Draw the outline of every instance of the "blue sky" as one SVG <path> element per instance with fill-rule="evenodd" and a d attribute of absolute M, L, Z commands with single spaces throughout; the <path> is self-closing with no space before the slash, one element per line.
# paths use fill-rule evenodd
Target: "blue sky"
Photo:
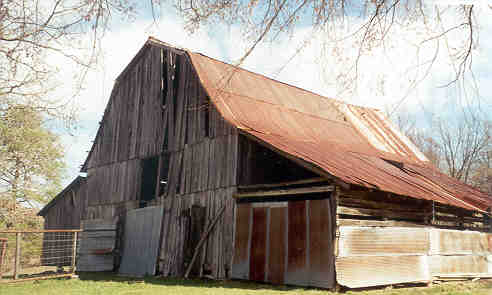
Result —
<path fill-rule="evenodd" d="M 482 95 L 480 100 L 463 100 L 452 88 L 439 88 L 435 86 L 444 84 L 451 78 L 449 65 L 444 61 L 436 64 L 427 80 L 406 95 L 405 82 L 401 75 L 409 63 L 413 48 L 397 42 L 389 55 L 390 62 L 382 60 L 377 52 L 374 56 L 361 61 L 362 74 L 356 93 L 341 98 L 332 75 L 344 67 L 337 68 L 336 61 L 321 52 L 323 37 L 314 38 L 301 54 L 288 62 L 296 48 L 295 44 L 301 43 L 310 31 L 310 27 L 302 27 L 294 31 L 293 39 L 282 39 L 275 43 L 260 45 L 243 64 L 245 68 L 323 95 L 340 99 L 353 103 L 383 109 L 391 109 L 406 97 L 399 110 L 403 110 L 422 121 L 434 116 L 453 116 L 463 104 L 471 105 L 475 108 L 479 108 L 492 120 L 492 99 L 488 95 L 492 89 L 492 78 L 489 67 L 492 56 L 492 20 L 488 20 L 489 11 L 478 16 L 482 22 L 480 43 L 480 47 L 476 50 L 474 60 L 474 70 Z M 66 157 L 67 171 L 64 184 L 68 184 L 79 172 L 79 167 L 84 161 L 91 146 L 111 91 L 114 81 L 117 76 L 145 42 L 149 36 L 153 36 L 165 42 L 229 62 L 238 61 L 248 46 L 242 37 L 238 27 L 205 27 L 191 35 L 184 30 L 181 18 L 170 9 L 165 9 L 158 23 L 154 23 L 150 14 L 138 17 L 134 22 L 125 22 L 115 17 L 112 30 L 107 32 L 102 43 L 102 57 L 96 68 L 89 73 L 84 89 L 76 101 L 80 108 L 77 128 L 72 134 L 62 133 L 62 141 L 66 149 Z M 379 91 L 374 79 L 379 76 L 384 77 L 384 94 Z M 59 74 L 64 78 L 72 69 L 64 67 Z M 285 65 L 281 73 L 277 71 Z"/>

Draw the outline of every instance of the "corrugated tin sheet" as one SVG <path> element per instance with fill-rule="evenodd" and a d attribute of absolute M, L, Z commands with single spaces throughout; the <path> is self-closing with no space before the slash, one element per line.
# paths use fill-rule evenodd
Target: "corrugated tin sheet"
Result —
<path fill-rule="evenodd" d="M 156 268 L 161 228 L 161 223 L 163 212 L 162 207 L 158 206 L 147 207 L 131 210 L 126 212 L 125 225 L 125 231 L 122 261 L 120 266 L 119 273 L 127 275 L 138 276 L 154 275 Z"/>
<path fill-rule="evenodd" d="M 429 281 L 430 277 L 427 260 L 427 256 L 415 256 L 366 256 L 344 257 L 336 259 L 336 270 L 337 282 L 342 285 L 352 288 L 356 288 L 403 283 L 408 282 L 420 282 Z"/>
<path fill-rule="evenodd" d="M 429 231 L 422 228 L 389 227 L 385 228 L 363 227 L 341 226 L 339 229 L 339 238 L 338 257 L 359 256 L 403 255 L 426 255 L 429 251 Z"/>
<path fill-rule="evenodd" d="M 488 241 L 492 234 L 469 231 L 448 230 L 432 228 L 377 227 L 339 226 L 338 251 L 336 260 L 337 280 L 340 284 L 353 288 L 399 283 L 430 280 L 431 276 L 448 275 L 455 275 L 492 274 L 492 247 L 489 247 Z"/>
<path fill-rule="evenodd" d="M 434 254 L 445 255 L 449 255 L 492 254 L 492 245 L 488 243 L 492 238 L 492 234 L 482 233 L 474 231 L 447 230 L 443 229 L 432 229 L 430 232 L 430 242 L 431 240 L 430 252 L 433 256 Z"/>
<path fill-rule="evenodd" d="M 345 182 L 421 199 L 431 200 L 472 210 L 483 211 L 492 206 L 492 201 L 488 196 L 441 173 L 435 168 L 431 166 L 425 157 L 379 110 L 351 105 L 332 99 L 326 98 L 308 91 L 238 68 L 196 53 L 188 53 L 202 83 L 212 101 L 225 119 L 242 130 L 268 144 L 298 158 L 315 165 Z M 391 161 L 404 163 L 403 168 L 393 165 Z"/>
<path fill-rule="evenodd" d="M 439 255 L 435 256 L 429 256 L 430 261 L 430 269 L 431 275 L 436 276 L 440 274 L 475 274 L 480 273 L 485 274 L 489 273 L 488 267 L 489 263 L 487 255 L 474 255 L 444 256 Z"/>

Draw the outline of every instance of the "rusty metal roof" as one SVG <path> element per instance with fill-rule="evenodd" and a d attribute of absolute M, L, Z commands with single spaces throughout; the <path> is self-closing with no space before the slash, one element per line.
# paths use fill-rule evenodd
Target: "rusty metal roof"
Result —
<path fill-rule="evenodd" d="M 492 200 L 486 195 L 438 171 L 409 139 L 401 133 L 380 110 L 352 105 L 316 94 L 219 61 L 197 53 L 188 52 L 197 73 L 210 98 L 223 117 L 238 128 L 264 142 L 291 155 L 314 165 L 344 182 L 420 199 L 431 200 L 446 204 L 483 212 L 492 206 Z"/>

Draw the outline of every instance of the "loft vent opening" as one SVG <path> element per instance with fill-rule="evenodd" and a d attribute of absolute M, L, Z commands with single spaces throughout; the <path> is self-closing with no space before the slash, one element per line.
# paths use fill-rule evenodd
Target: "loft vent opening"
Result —
<path fill-rule="evenodd" d="M 158 165 L 159 159 L 156 155 L 155 157 L 146 158 L 141 160 L 141 178 L 140 201 L 140 208 L 147 206 L 149 202 L 150 202 L 156 198 L 156 187 L 157 183 Z"/>

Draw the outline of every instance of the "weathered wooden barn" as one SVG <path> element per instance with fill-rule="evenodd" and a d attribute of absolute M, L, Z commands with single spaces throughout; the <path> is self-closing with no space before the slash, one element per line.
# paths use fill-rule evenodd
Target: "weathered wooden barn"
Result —
<path fill-rule="evenodd" d="M 274 283 L 333 288 L 336 284 L 353 288 L 411 282 L 427 282 L 452 276 L 492 276 L 492 241 L 490 217 L 492 198 L 439 172 L 414 145 L 391 124 L 381 111 L 352 105 L 307 91 L 184 49 L 180 49 L 150 38 L 117 79 L 92 148 L 82 169 L 87 175 L 79 202 L 87 204 L 84 208 L 65 206 L 61 214 L 79 216 L 84 220 L 121 218 L 123 230 L 120 270 L 125 273 L 183 276 L 188 269 L 195 275 L 206 274 L 218 278 L 227 277 Z M 45 216 L 50 216 L 56 205 L 43 209 Z M 48 227 L 64 225 L 48 223 Z"/>

